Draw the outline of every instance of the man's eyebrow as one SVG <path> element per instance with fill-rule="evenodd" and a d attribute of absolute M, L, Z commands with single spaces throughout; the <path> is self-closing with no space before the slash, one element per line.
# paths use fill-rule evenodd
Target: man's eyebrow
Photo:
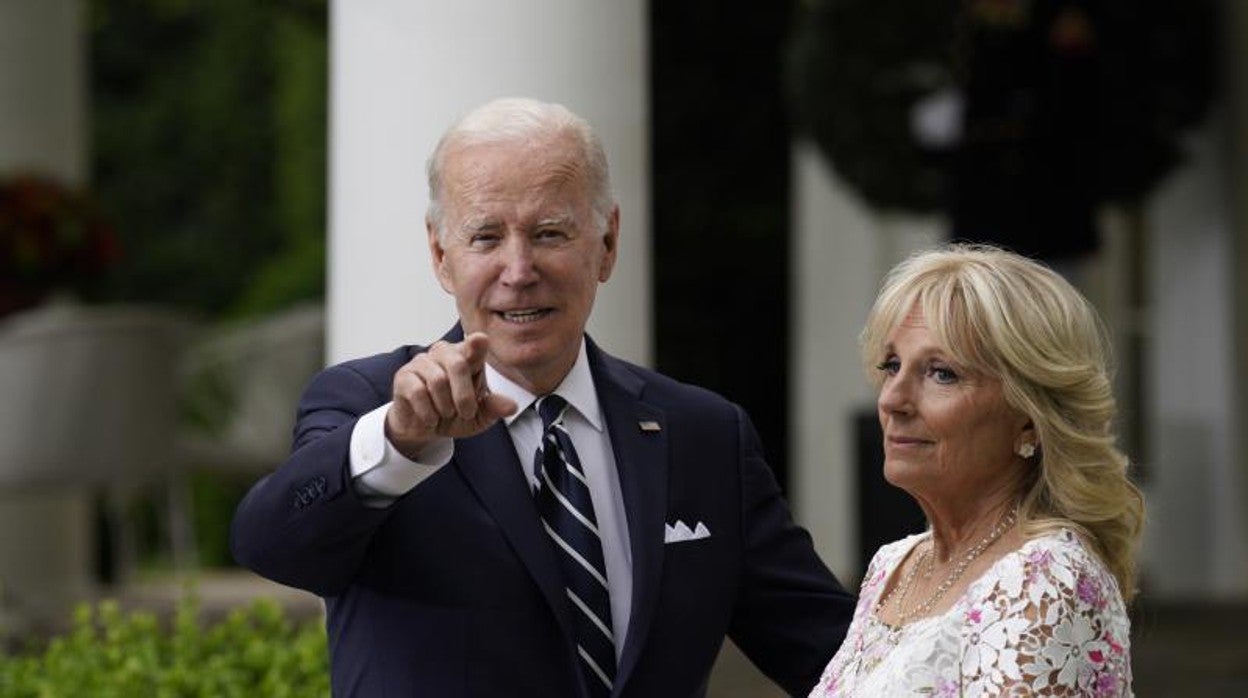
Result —
<path fill-rule="evenodd" d="M 539 220 L 536 224 L 537 227 L 545 227 L 550 226 L 554 227 L 567 226 L 572 226 L 575 222 L 575 217 L 571 214 L 559 214 L 557 215 L 549 216 Z"/>
<path fill-rule="evenodd" d="M 475 233 L 496 230 L 501 227 L 501 223 L 497 220 L 486 218 L 475 218 L 464 221 L 461 226 L 461 231 L 468 233 Z"/>

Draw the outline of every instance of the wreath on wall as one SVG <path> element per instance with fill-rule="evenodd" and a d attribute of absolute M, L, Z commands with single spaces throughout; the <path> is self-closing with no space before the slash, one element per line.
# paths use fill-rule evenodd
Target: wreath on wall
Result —
<path fill-rule="evenodd" d="M 841 178 L 873 208 L 909 212 L 949 211 L 955 225 L 1007 227 L 1016 223 L 1071 230 L 1082 224 L 1072 218 L 1102 202 L 1138 202 L 1183 160 L 1182 135 L 1206 113 L 1217 82 L 1217 23 L 1214 0 L 924 0 L 808 0 L 800 9 L 789 47 L 787 84 L 796 128 L 811 138 Z M 1046 212 L 1069 200 L 1073 210 L 1046 221 Z"/>
<path fill-rule="evenodd" d="M 944 164 L 943 153 L 918 141 L 913 134 L 909 120 L 918 102 L 953 84 L 951 51 L 957 0 L 811 0 L 800 6 L 789 50 L 787 84 L 796 129 L 810 137 L 838 174 L 873 207 L 888 210 L 929 211 L 941 206 Z"/>

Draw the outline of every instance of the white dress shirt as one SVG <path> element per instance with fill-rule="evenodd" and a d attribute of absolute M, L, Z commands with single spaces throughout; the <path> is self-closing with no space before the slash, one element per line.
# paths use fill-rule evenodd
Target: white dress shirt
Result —
<path fill-rule="evenodd" d="M 572 408 L 565 413 L 564 422 L 586 475 L 603 548 L 617 659 L 620 655 L 627 633 L 632 594 L 632 564 L 627 523 L 613 450 L 589 367 L 585 344 L 583 339 L 576 362 L 554 392 L 564 398 Z M 384 507 L 416 486 L 447 463 L 453 455 L 453 439 L 438 439 L 426 446 L 415 461 L 406 458 L 385 438 L 384 425 L 390 402 L 360 417 L 353 431 L 350 446 L 350 468 L 355 488 L 370 506 Z M 487 364 L 485 368 L 486 381 L 490 391 L 511 398 L 522 409 L 505 420 L 526 480 L 533 489 L 540 483 L 534 467 L 542 433 L 541 419 L 532 405 L 537 397 L 500 374 Z"/>

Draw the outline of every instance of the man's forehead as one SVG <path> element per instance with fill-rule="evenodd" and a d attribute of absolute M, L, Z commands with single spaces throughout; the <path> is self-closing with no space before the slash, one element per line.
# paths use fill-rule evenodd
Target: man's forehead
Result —
<path fill-rule="evenodd" d="M 447 145 L 442 156 L 443 169 L 469 169 L 477 167 L 488 167 L 490 163 L 511 159 L 518 159 L 529 164 L 538 161 L 556 162 L 565 161 L 579 166 L 584 158 L 578 143 L 571 135 L 562 133 L 533 134 L 522 137 L 506 137 L 484 140 L 466 140 L 454 141 Z"/>
<path fill-rule="evenodd" d="M 565 206 L 551 209 L 536 210 L 527 214 L 520 214 L 519 223 L 524 226 L 541 227 L 563 227 L 576 225 L 579 219 L 575 212 Z M 457 227 L 463 231 L 472 232 L 502 228 L 510 221 L 506 220 L 511 217 L 506 210 L 488 210 L 487 206 L 485 210 L 468 210 L 462 217 Z"/>

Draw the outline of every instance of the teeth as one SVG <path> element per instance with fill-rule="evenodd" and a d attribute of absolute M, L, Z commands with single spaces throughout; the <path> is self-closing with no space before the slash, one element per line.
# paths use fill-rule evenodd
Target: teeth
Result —
<path fill-rule="evenodd" d="M 527 322 L 532 321 L 545 314 L 546 311 L 542 309 L 530 309 L 532 310 L 514 311 L 505 311 L 501 313 L 504 319 L 513 322 Z"/>

